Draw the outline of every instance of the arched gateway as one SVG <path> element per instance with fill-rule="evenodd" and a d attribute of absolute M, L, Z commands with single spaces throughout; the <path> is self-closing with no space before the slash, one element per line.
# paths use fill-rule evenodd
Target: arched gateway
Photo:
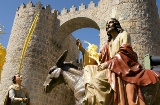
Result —
<path fill-rule="evenodd" d="M 103 46 L 107 39 L 105 27 L 106 23 L 109 18 L 114 17 L 118 18 L 121 24 L 125 29 L 131 35 L 132 39 L 132 45 L 134 49 L 137 53 L 139 57 L 139 60 L 142 64 L 142 60 L 145 54 L 149 53 L 153 55 L 160 55 L 160 45 L 159 47 L 160 39 L 159 35 L 160 31 L 160 23 L 156 4 L 156 0 L 100 0 L 97 7 L 94 2 L 90 2 L 87 9 L 84 3 L 80 5 L 78 10 L 73 5 L 68 12 L 68 10 L 64 8 L 60 14 L 58 11 L 50 9 L 50 6 L 43 7 L 40 2 L 35 5 L 30 2 L 27 5 L 23 4 L 17 9 L 11 33 L 7 49 L 6 63 L 5 63 L 3 72 L 2 73 L 2 78 L 0 86 L 0 105 L 3 103 L 8 87 L 11 83 L 11 76 L 17 73 L 21 52 L 23 46 L 24 40 L 26 37 L 30 27 L 37 12 L 41 10 L 40 18 L 38 22 L 30 43 L 27 50 L 25 59 L 23 65 L 22 73 L 23 77 L 23 83 L 28 89 L 30 93 L 31 101 L 33 105 L 54 105 L 70 105 L 74 105 L 73 94 L 68 88 L 63 84 L 54 89 L 50 94 L 44 94 L 43 89 L 43 83 L 47 74 L 48 70 L 55 62 L 57 58 L 68 47 L 69 53 L 67 60 L 70 61 L 76 62 L 76 59 L 80 53 L 75 45 L 75 40 L 71 33 L 78 29 L 88 27 L 94 28 L 100 31 L 100 47 Z"/>

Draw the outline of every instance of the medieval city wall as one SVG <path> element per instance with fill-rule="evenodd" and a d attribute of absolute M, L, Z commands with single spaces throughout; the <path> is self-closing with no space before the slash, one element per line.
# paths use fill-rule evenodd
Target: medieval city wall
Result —
<path fill-rule="evenodd" d="M 68 36 L 66 40 L 63 40 L 64 46 L 60 46 L 60 44 L 56 41 L 61 39 L 57 38 L 59 37 L 54 37 L 55 25 L 57 18 L 57 14 L 52 11 L 51 10 L 50 6 L 42 7 L 42 3 L 38 3 L 34 6 L 31 2 L 27 4 L 28 5 L 23 4 L 17 9 L 15 17 L 11 34 L 7 48 L 6 64 L 4 65 L 4 69 L 2 75 L 2 80 L 0 86 L 1 87 L 2 87 L 0 91 L 1 93 L 0 98 L 1 96 L 0 105 L 1 105 L 4 100 L 8 87 L 12 84 L 11 79 L 11 77 L 17 73 L 19 66 L 19 65 L 21 54 L 25 39 L 29 31 L 29 29 L 33 21 L 36 14 L 40 11 L 40 16 L 36 27 L 28 47 L 27 50 L 25 58 L 23 62 L 23 67 L 21 71 L 21 73 L 23 77 L 23 83 L 27 88 L 30 94 L 31 102 L 34 105 L 53 105 L 54 102 L 55 104 L 56 105 L 72 105 L 74 104 L 74 100 L 73 93 L 70 89 L 63 84 L 60 85 L 55 88 L 51 93 L 47 94 L 43 91 L 43 84 L 50 68 L 54 65 L 59 56 L 63 53 L 63 51 L 67 49 L 70 53 L 74 48 L 73 43 L 68 43 L 71 42 L 75 42 L 75 40 L 73 36 L 72 35 Z M 72 58 L 78 58 L 78 49 L 73 52 L 67 57 L 67 61 L 72 61 L 76 62 L 76 60 Z"/>
<path fill-rule="evenodd" d="M 160 31 L 159 27 L 160 27 L 158 11 L 156 4 L 156 0 L 101 0 L 96 6 L 94 2 L 90 2 L 87 9 L 85 4 L 81 4 L 78 9 L 74 5 L 68 10 L 64 8 L 61 12 L 51 9 L 50 6 L 43 7 L 40 2 L 35 5 L 33 5 L 30 1 L 27 5 L 23 4 L 17 9 L 11 33 L 9 41 L 7 48 L 7 52 L 6 61 L 2 74 L 2 78 L 0 86 L 0 105 L 3 103 L 7 90 L 8 86 L 12 84 L 11 80 L 11 76 L 17 73 L 18 67 L 19 67 L 20 57 L 24 42 L 32 22 L 38 11 L 41 11 L 40 17 L 27 50 L 22 70 L 23 79 L 23 83 L 28 89 L 30 93 L 31 101 L 33 105 L 54 105 L 70 105 L 74 105 L 73 92 L 63 84 L 60 85 L 53 89 L 51 93 L 47 94 L 43 93 L 43 84 L 48 72 L 49 68 L 53 66 L 56 60 L 67 47 L 69 51 L 67 61 L 71 61 L 75 62 L 78 57 L 78 50 L 75 45 L 75 40 L 71 33 L 81 28 L 89 27 L 94 28 L 100 31 L 100 47 L 102 48 L 105 43 L 107 39 L 105 26 L 107 21 L 112 17 L 118 18 L 122 26 L 131 36 L 132 44 L 134 50 L 138 55 L 140 63 L 143 63 L 143 58 L 145 54 L 149 53 L 153 55 L 160 55 L 160 49 L 159 45 L 160 41 L 160 37 L 159 35 Z"/>

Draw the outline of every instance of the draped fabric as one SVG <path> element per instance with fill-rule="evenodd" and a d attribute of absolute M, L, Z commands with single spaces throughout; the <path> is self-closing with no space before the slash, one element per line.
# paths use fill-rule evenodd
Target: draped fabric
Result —
<path fill-rule="evenodd" d="M 98 71 L 97 68 L 98 65 L 86 65 L 84 68 L 84 76 L 85 92 L 85 99 L 83 100 L 87 101 L 82 105 L 113 105 L 113 90 L 112 90 L 110 85 L 108 81 L 108 76 L 106 75 L 106 71 L 110 71 L 109 70 L 105 70 L 107 69 L 100 71 Z"/>
<path fill-rule="evenodd" d="M 129 44 L 122 44 L 119 49 L 116 55 L 111 59 L 109 58 L 108 45 L 105 46 L 101 51 L 101 58 L 102 62 L 106 62 L 110 65 L 108 65 L 108 69 L 113 73 L 115 73 L 115 77 L 110 78 L 111 82 L 109 83 L 114 85 L 112 87 L 115 92 L 114 95 L 116 105 L 125 105 L 129 104 L 129 100 L 128 101 L 128 103 L 125 103 L 125 99 L 126 100 L 132 97 L 136 98 L 137 99 L 133 99 L 135 103 L 135 105 L 138 105 L 138 101 L 139 103 L 139 105 L 142 105 L 144 104 L 142 100 L 143 100 L 142 94 L 141 94 L 139 86 L 145 86 L 150 84 L 154 84 L 159 81 L 159 78 L 160 74 L 151 70 L 143 70 L 141 66 L 138 62 L 137 56 L 135 52 L 132 49 Z M 129 94 L 133 95 L 131 96 L 127 95 Z M 133 94 L 130 93 L 133 92 Z M 128 90 L 130 89 L 131 91 Z M 122 103 L 124 104 L 119 104 Z M 133 90 L 135 91 L 132 91 Z"/>
<path fill-rule="evenodd" d="M 141 65 L 138 62 L 136 53 L 132 50 L 132 46 L 131 48 L 128 44 L 123 44 L 120 48 L 116 55 L 111 59 L 110 60 L 107 58 L 104 60 L 107 61 L 109 64 L 108 69 L 109 69 L 115 73 L 119 76 L 124 80 L 127 82 L 135 84 L 141 86 L 145 86 L 151 84 L 155 84 L 158 80 L 159 82 L 159 78 L 160 74 L 157 72 L 150 70 L 146 70 L 142 69 Z M 104 55 L 103 57 L 105 57 Z"/>

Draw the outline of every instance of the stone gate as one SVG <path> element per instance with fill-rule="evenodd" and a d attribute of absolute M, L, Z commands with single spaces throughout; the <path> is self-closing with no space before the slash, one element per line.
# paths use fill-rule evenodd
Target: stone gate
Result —
<path fill-rule="evenodd" d="M 122 26 L 131 36 L 132 44 L 134 51 L 138 53 L 140 63 L 143 63 L 143 58 L 145 54 L 149 53 L 153 55 L 160 55 L 160 49 L 159 45 L 160 41 L 160 28 L 159 30 L 160 24 L 158 10 L 156 4 L 156 0 L 100 0 L 97 6 L 91 1 L 87 9 L 84 4 L 81 4 L 78 9 L 74 6 L 71 7 L 70 10 L 64 9 L 60 12 L 56 10 L 52 10 L 50 6 L 44 6 L 39 2 L 35 5 L 30 2 L 27 5 L 23 4 L 17 9 L 7 49 L 6 63 L 5 63 L 0 86 L 0 105 L 3 103 L 7 90 L 8 86 L 12 84 L 11 77 L 16 74 L 19 66 L 21 52 L 23 47 L 23 44 L 34 18 L 38 11 L 42 12 L 41 13 L 36 28 L 34 31 L 31 41 L 28 47 L 23 65 L 22 73 L 23 77 L 23 83 L 28 89 L 30 93 L 31 101 L 33 105 L 74 105 L 73 92 L 63 84 L 58 86 L 49 94 L 45 94 L 42 87 L 46 76 L 50 67 L 52 67 L 59 56 L 66 48 L 69 50 L 67 61 L 71 61 L 72 60 L 75 64 L 77 57 L 78 59 L 79 52 L 75 44 L 75 38 L 70 34 L 78 29 L 88 27 L 94 28 L 100 31 L 100 47 L 103 46 L 107 39 L 105 26 L 107 21 L 112 17 L 117 18 L 120 22 Z"/>

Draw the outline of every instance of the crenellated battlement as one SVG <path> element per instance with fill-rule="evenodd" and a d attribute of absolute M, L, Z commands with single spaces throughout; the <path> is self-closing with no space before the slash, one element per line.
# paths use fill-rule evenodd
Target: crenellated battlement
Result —
<path fill-rule="evenodd" d="M 76 8 L 75 5 L 71 5 L 73 6 L 68 10 L 67 8 L 63 8 L 63 11 L 62 9 L 60 13 L 57 9 L 55 9 L 51 10 L 53 9 L 49 6 L 51 5 L 43 6 L 40 1 L 34 5 L 31 0 L 30 2 L 29 2 L 26 4 L 22 3 L 20 6 L 20 7 L 17 8 L 17 12 L 19 12 L 20 10 L 20 12 L 25 10 L 26 9 L 34 8 L 35 10 L 39 9 L 37 10 L 45 10 L 51 13 L 57 13 L 57 15 L 65 15 L 69 13 L 79 12 L 85 10 L 89 10 L 97 7 L 99 6 L 95 6 L 97 5 L 92 1 L 88 4 L 88 9 L 86 5 L 82 3 L 77 10 L 77 6 Z"/>
<path fill-rule="evenodd" d="M 106 23 L 111 17 L 115 17 L 121 20 L 120 23 L 124 30 L 128 32 L 131 37 L 131 42 L 133 50 L 137 53 L 140 63 L 142 63 L 144 55 L 149 52 L 152 55 L 160 55 L 160 50 L 159 45 L 160 41 L 160 37 L 159 32 L 160 22 L 158 12 L 156 5 L 156 0 L 98 0 L 99 2 L 95 4 L 92 0 L 88 0 L 91 1 L 88 5 L 82 3 L 78 7 L 73 4 L 70 8 L 63 8 L 60 12 L 56 9 L 52 9 L 50 5 L 43 6 L 40 1 L 34 5 L 31 1 L 25 4 L 23 2 L 17 9 L 14 20 L 9 41 L 7 48 L 6 62 L 3 68 L 2 75 L 0 86 L 0 105 L 3 105 L 8 88 L 12 84 L 11 77 L 17 73 L 20 57 L 23 47 L 25 39 L 28 34 L 29 30 L 38 11 L 41 11 L 39 18 L 32 36 L 31 40 L 27 49 L 25 58 L 23 62 L 23 66 L 21 74 L 24 78 L 23 80 L 23 84 L 29 90 L 31 102 L 34 105 L 53 105 L 51 104 L 60 105 L 75 105 L 74 96 L 73 92 L 67 88 L 66 88 L 64 84 L 61 84 L 54 89 L 51 93 L 45 94 L 42 92 L 43 88 L 43 83 L 48 73 L 49 68 L 53 66 L 58 58 L 63 52 L 64 50 L 68 50 L 68 55 L 66 61 L 71 61 L 76 62 L 76 60 L 79 56 L 79 50 L 77 49 L 75 37 L 71 35 L 76 30 L 84 28 L 93 28 L 99 30 L 100 46 L 101 49 L 106 42 L 108 37 L 106 30 Z M 150 101 L 150 95 L 145 95 L 148 97 L 147 103 L 151 102 Z M 85 35 L 84 37 L 92 37 Z M 159 101 L 156 102 L 158 103 L 154 105 L 158 105 Z"/>
<path fill-rule="evenodd" d="M 21 7 L 18 7 L 16 12 L 18 13 L 22 13 L 21 12 L 26 10 L 27 8 L 28 10 L 33 12 L 34 11 L 41 10 L 45 11 L 44 10 L 49 13 L 57 13 L 58 15 L 58 10 L 54 9 L 52 10 L 51 6 L 49 5 L 43 6 L 40 1 L 34 5 L 31 1 L 26 4 L 23 3 L 19 6 Z"/>
<path fill-rule="evenodd" d="M 82 3 L 79 7 L 79 9 L 76 9 L 78 8 L 74 6 L 76 5 L 72 5 L 72 6 L 69 10 L 65 8 L 64 7 L 62 11 L 61 9 L 61 13 L 58 15 L 65 15 L 69 13 L 79 12 L 85 10 L 89 10 L 97 7 L 95 3 L 92 1 L 91 1 L 89 5 L 88 3 L 88 9 L 86 5 Z"/>

